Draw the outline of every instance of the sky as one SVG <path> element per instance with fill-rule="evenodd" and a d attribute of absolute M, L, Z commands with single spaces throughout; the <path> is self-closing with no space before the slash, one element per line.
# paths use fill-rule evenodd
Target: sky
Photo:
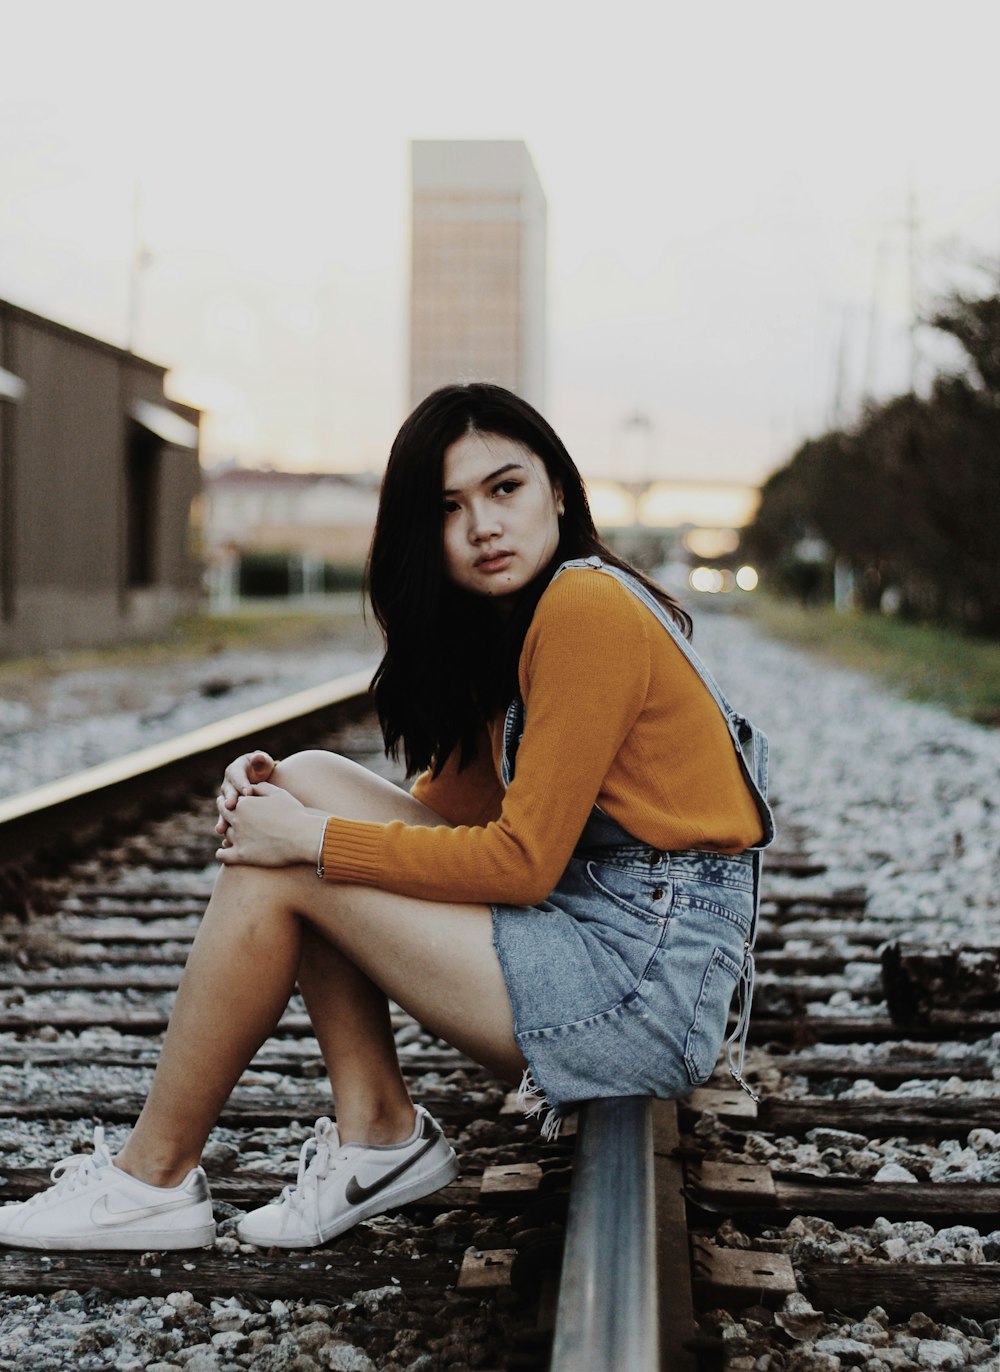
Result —
<path fill-rule="evenodd" d="M 419 138 L 512 138 L 526 141 L 548 200 L 548 380 L 545 411 L 588 476 L 623 474 L 638 462 L 660 479 L 758 481 L 785 462 L 803 438 L 856 418 L 866 397 L 887 398 L 958 362 L 946 339 L 910 321 L 951 289 L 989 287 L 977 263 L 1000 260 L 1000 160 L 995 156 L 1000 5 L 994 0 L 713 0 L 619 0 L 613 5 L 515 0 L 491 7 L 473 0 L 310 0 L 148 3 L 144 0 L 0 0 L 0 297 L 169 365 L 168 393 L 205 409 L 204 459 L 330 470 L 380 469 L 407 405 L 408 143 Z"/>

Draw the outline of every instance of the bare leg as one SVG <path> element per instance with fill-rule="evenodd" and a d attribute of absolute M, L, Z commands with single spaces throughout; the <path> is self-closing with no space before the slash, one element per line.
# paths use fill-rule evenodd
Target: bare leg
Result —
<path fill-rule="evenodd" d="M 279 1018 L 298 974 L 317 1028 L 347 1130 L 368 1141 L 392 1141 L 406 1135 L 412 1115 L 394 1051 L 385 1001 L 387 993 L 439 1034 L 503 1075 L 515 1078 L 524 1064 L 514 1038 L 508 997 L 494 949 L 489 909 L 481 906 L 438 905 L 371 889 L 319 883 L 309 869 L 232 867 L 222 871 L 189 959 L 149 1098 L 118 1163 L 153 1184 L 173 1185 L 198 1161 L 204 1142 L 235 1082 Z M 416 823 L 440 823 L 440 819 L 397 789 L 332 755 L 304 754 L 282 765 L 276 778 L 306 803 L 361 818 L 403 818 Z"/>
<path fill-rule="evenodd" d="M 174 1005 L 164 1045 L 149 1093 L 136 1126 L 117 1159 L 119 1166 L 153 1185 L 176 1185 L 199 1160 L 204 1143 L 234 1085 L 282 1015 L 294 986 L 303 944 L 299 921 L 274 919 L 258 883 L 244 879 L 251 869 L 222 869 L 191 950 Z"/>
<path fill-rule="evenodd" d="M 339 1136 L 345 1142 L 393 1143 L 408 1137 L 413 1125 L 414 1111 L 398 1062 L 386 995 L 330 942 L 306 927 L 297 980 L 325 1060 L 335 1105 Z"/>
<path fill-rule="evenodd" d="M 414 1112 L 398 1063 L 386 995 L 327 940 L 308 928 L 304 931 L 303 952 L 297 978 L 327 1069 L 336 1108 L 338 1130 L 342 1140 L 390 1143 L 406 1138 L 412 1128 Z M 416 824 L 437 825 L 445 821 L 404 792 L 348 759 L 315 750 L 298 753 L 278 765 L 270 781 L 286 788 L 305 805 L 371 822 L 388 822 L 402 818 Z"/>

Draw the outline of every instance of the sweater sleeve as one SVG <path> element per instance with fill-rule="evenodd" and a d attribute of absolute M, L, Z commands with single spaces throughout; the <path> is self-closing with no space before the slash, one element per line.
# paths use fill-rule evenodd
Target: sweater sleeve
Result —
<path fill-rule="evenodd" d="M 499 816 L 484 825 L 420 827 L 399 822 L 380 824 L 332 818 L 328 825 L 323 861 L 328 880 L 368 885 L 432 900 L 535 904 L 552 890 L 564 869 L 613 760 L 642 709 L 648 689 L 650 670 L 649 630 L 656 623 L 631 594 L 610 577 L 582 569 L 564 573 L 541 597 L 521 654 L 520 689 L 525 702 L 525 729 L 517 755 L 514 779 L 505 792 Z"/>

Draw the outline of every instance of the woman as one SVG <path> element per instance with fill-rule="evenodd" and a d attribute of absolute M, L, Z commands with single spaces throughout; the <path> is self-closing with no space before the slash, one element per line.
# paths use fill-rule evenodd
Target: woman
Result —
<path fill-rule="evenodd" d="M 322 1243 L 361 1219 L 428 1193 L 452 1180 L 458 1163 L 435 1122 L 410 1100 L 396 1059 L 387 996 L 436 1034 L 521 1089 L 552 1127 L 575 1102 L 600 1095 L 683 1094 L 712 1072 L 737 980 L 749 982 L 759 849 L 774 833 L 764 794 L 764 741 L 730 710 L 685 643 L 688 618 L 670 597 L 617 559 L 597 537 L 578 470 L 549 424 L 527 404 L 498 386 L 471 383 L 434 392 L 404 423 L 389 457 L 370 560 L 368 588 L 387 646 L 373 685 L 386 745 L 418 778 L 409 795 L 341 757 L 311 750 L 278 762 L 260 750 L 230 764 L 218 798 L 219 878 L 192 949 L 149 1096 L 123 1152 L 113 1161 L 98 1133 L 94 1155 L 57 1164 L 55 1185 L 28 1202 L 0 1209 L 0 1242 L 37 1247 L 176 1248 L 211 1242 L 214 1231 L 200 1152 L 225 1100 L 299 985 L 327 1064 L 338 1124 L 322 1119 L 303 1150 L 297 1182 L 239 1224 L 245 1242 L 293 1247 Z"/>

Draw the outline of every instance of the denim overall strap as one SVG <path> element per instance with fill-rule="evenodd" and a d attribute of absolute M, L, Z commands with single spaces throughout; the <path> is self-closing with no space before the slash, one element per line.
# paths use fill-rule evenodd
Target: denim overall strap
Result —
<path fill-rule="evenodd" d="M 553 580 L 566 570 L 591 568 L 612 576 L 635 595 L 650 611 L 670 635 L 715 701 L 724 718 L 734 744 L 741 770 L 753 797 L 762 822 L 763 834 L 761 842 L 751 848 L 753 880 L 753 911 L 750 928 L 744 947 L 744 957 L 737 988 L 737 1018 L 735 1027 L 726 1044 L 726 1061 L 731 1076 L 756 1101 L 757 1096 L 744 1080 L 743 1072 L 755 977 L 754 949 L 757 933 L 760 898 L 761 851 L 773 841 L 775 830 L 773 814 L 767 800 L 768 774 L 768 746 L 766 736 L 732 708 L 705 665 L 664 607 L 638 579 L 619 568 L 606 564 L 597 556 L 563 562 L 554 574 Z M 519 727 L 523 731 L 523 704 Z"/>
<path fill-rule="evenodd" d="M 553 581 L 566 570 L 592 568 L 612 576 L 633 593 L 659 621 L 675 642 L 715 701 L 727 724 L 744 777 L 748 784 L 762 822 L 763 838 L 755 847 L 763 849 L 774 840 L 774 818 L 767 800 L 768 776 L 768 746 L 766 736 L 731 706 L 705 665 L 664 607 L 639 580 L 618 568 L 604 563 L 595 556 L 590 558 L 567 561 L 556 570 Z"/>

